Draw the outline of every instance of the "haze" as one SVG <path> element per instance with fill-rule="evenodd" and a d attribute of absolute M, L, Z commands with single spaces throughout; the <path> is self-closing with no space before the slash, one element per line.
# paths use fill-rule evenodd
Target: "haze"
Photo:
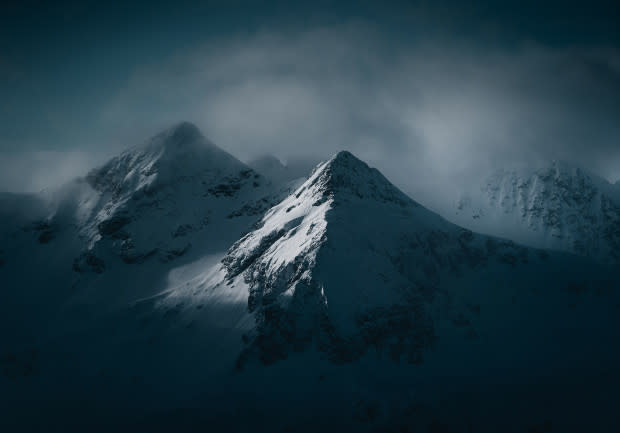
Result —
<path fill-rule="evenodd" d="M 408 193 L 429 206 L 438 207 L 456 189 L 470 184 L 494 168 L 520 165 L 541 166 L 555 159 L 573 162 L 614 182 L 620 177 L 620 61 L 616 11 L 609 6 L 592 4 L 587 13 L 565 5 L 505 4 L 501 6 L 477 5 L 466 11 L 449 2 L 439 6 L 398 2 L 380 6 L 370 4 L 316 2 L 295 8 L 276 3 L 260 8 L 241 2 L 230 5 L 218 2 L 182 8 L 85 4 L 54 7 L 12 4 L 2 10 L 2 27 L 0 125 L 0 190 L 22 192 L 48 188 L 83 174 L 107 158 L 181 120 L 193 121 L 215 143 L 245 161 L 270 153 L 283 160 L 300 159 L 321 160 L 344 148 L 375 166 Z"/>

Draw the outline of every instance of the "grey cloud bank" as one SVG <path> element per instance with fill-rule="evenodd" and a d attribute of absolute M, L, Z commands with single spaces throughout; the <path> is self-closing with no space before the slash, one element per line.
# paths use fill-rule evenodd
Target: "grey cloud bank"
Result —
<path fill-rule="evenodd" d="M 78 176 L 82 176 L 95 166 L 105 161 L 105 156 L 82 151 L 76 150 L 72 151 L 35 151 L 0 153 L 0 191 L 5 192 L 36 192 L 55 187 L 71 180 Z"/>
<path fill-rule="evenodd" d="M 108 156 L 182 119 L 196 123 L 214 142 L 245 161 L 269 152 L 283 159 L 325 158 L 341 149 L 347 149 L 381 169 L 403 189 L 433 208 L 457 185 L 464 185 L 496 167 L 520 165 L 542 165 L 553 159 L 572 161 L 613 181 L 620 177 L 620 53 L 612 46 L 574 46 L 552 47 L 527 41 L 512 47 L 482 46 L 452 38 L 418 38 L 413 41 L 393 40 L 365 21 L 298 31 L 265 31 L 250 35 L 216 39 L 181 51 L 134 70 L 127 82 L 108 98 L 92 126 L 92 143 L 79 143 L 68 156 L 85 150 Z M 45 184 L 45 180 L 20 184 L 7 171 L 0 179 L 0 189 L 26 190 Z M 55 155 L 57 165 L 74 168 L 79 175 L 86 164 L 61 162 Z M 38 164 L 32 164 L 35 179 L 45 177 L 36 173 Z M 2 157 L 0 167 L 15 161 Z M 22 154 L 25 166 L 31 156 Z"/>
<path fill-rule="evenodd" d="M 151 130 L 182 117 L 195 121 L 217 143 L 246 160 L 263 153 L 272 153 L 284 159 L 303 155 L 324 158 L 340 149 L 348 149 L 378 166 L 409 192 L 433 196 L 432 186 L 449 185 L 497 167 L 523 164 L 542 165 L 555 158 L 575 162 L 612 180 L 620 176 L 620 132 L 617 119 L 620 112 L 620 56 L 615 48 L 553 48 L 530 43 L 509 50 L 496 47 L 481 49 L 470 44 L 444 40 L 402 43 L 383 38 L 376 30 L 362 23 L 289 34 L 263 33 L 249 37 L 214 42 L 136 72 L 105 112 L 105 121 L 115 130 Z"/>

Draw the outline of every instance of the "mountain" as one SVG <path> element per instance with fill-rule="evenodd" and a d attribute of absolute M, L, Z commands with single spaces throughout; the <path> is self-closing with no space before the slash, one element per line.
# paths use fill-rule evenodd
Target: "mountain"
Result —
<path fill-rule="evenodd" d="M 248 217 L 256 219 L 278 199 L 269 197 L 274 191 L 264 178 L 226 152 L 220 149 L 203 137 L 196 127 L 188 123 L 181 123 L 141 145 L 129 150 L 88 174 L 85 182 L 98 193 L 87 217 L 81 225 L 81 230 L 89 245 L 89 253 L 93 251 L 98 242 L 112 243 L 125 263 L 136 263 L 156 254 L 160 260 L 173 260 L 192 246 L 187 234 L 198 232 L 208 237 L 200 248 L 214 251 L 226 247 L 247 223 Z"/>
<path fill-rule="evenodd" d="M 455 207 L 447 216 L 450 220 L 470 229 L 494 235 L 507 237 L 523 244 L 541 248 L 548 248 L 566 251 L 602 261 L 616 263 L 620 261 L 620 189 L 605 180 L 580 168 L 555 161 L 551 166 L 532 172 L 524 170 L 500 170 L 489 176 L 478 192 L 465 194 L 457 200 Z"/>
<path fill-rule="evenodd" d="M 181 122 L 137 146 L 131 148 L 86 175 L 59 188 L 34 195 L 1 195 L 0 274 L 4 289 L 0 295 L 3 305 L 10 306 L 2 316 L 2 333 L 8 346 L 36 345 L 43 334 L 61 334 L 76 323 L 72 320 L 58 320 L 59 316 L 92 315 L 162 291 L 173 281 L 169 275 L 172 269 L 194 262 L 208 261 L 211 256 L 224 251 L 288 191 L 275 185 L 206 139 L 194 125 Z M 37 316 L 37 327 L 32 324 L 32 316 Z"/>
<path fill-rule="evenodd" d="M 275 183 L 280 184 L 291 182 L 295 182 L 301 179 L 305 180 L 316 165 L 317 161 L 310 158 L 305 158 L 289 159 L 285 165 L 276 157 L 268 154 L 251 160 L 248 164 L 250 167 Z"/>
<path fill-rule="evenodd" d="M 285 357 L 293 350 L 315 339 L 320 349 L 336 362 L 350 361 L 364 355 L 368 345 L 366 332 L 391 320 L 403 320 L 407 326 L 397 331 L 403 339 L 403 355 L 413 360 L 421 355 L 421 349 L 431 344 L 433 335 L 423 306 L 433 292 L 433 285 L 441 267 L 478 258 L 459 248 L 459 240 L 468 236 L 419 205 L 390 184 L 377 170 L 372 169 L 347 152 L 341 152 L 317 169 L 307 182 L 279 205 L 271 209 L 260 223 L 261 227 L 238 241 L 223 260 L 227 281 L 238 286 L 248 282 L 248 311 L 254 314 L 256 328 L 248 337 L 247 354 L 255 351 L 266 364 Z M 417 259 L 423 260 L 419 268 L 406 266 Z M 436 259 L 424 260 L 424 256 L 431 251 L 437 254 Z"/>
<path fill-rule="evenodd" d="M 255 408 L 276 405 L 293 418 L 305 419 L 304 408 L 320 408 L 322 414 L 333 422 L 328 429 L 336 430 L 336 420 L 345 423 L 342 429 L 379 429 L 426 428 L 437 416 L 451 428 L 476 425 L 475 431 L 496 431 L 505 427 L 516 406 L 528 399 L 526 414 L 520 414 L 519 428 L 541 429 L 546 417 L 563 431 L 608 424 L 612 411 L 600 399 L 619 378 L 614 372 L 602 379 L 596 377 L 597 368 L 614 370 L 618 352 L 608 346 L 617 337 L 618 269 L 569 255 L 527 248 L 502 239 L 479 235 L 448 222 L 403 194 L 378 172 L 345 151 L 319 165 L 303 185 L 264 215 L 255 229 L 236 242 L 218 264 L 155 299 L 147 300 L 159 314 L 177 316 L 180 328 L 189 324 L 200 329 L 216 329 L 241 340 L 230 347 L 229 362 L 235 357 L 237 383 L 229 389 L 238 405 L 249 389 L 259 389 L 262 403 L 252 400 Z M 577 404 L 589 413 L 601 412 L 599 420 L 565 416 L 566 406 Z M 557 381 L 576 387 L 564 396 L 551 385 Z M 576 396 L 581 392 L 596 396 L 596 410 Z M 476 395 L 472 401 L 446 395 Z M 310 403 L 300 396 L 307 392 L 313 396 Z M 498 382 L 506 385 L 500 392 L 495 387 Z M 318 421 L 305 420 L 315 429 Z M 353 396 L 348 391 L 355 388 L 359 394 Z M 290 403 L 276 396 L 289 396 Z"/>
<path fill-rule="evenodd" d="M 191 246 L 187 235 L 198 232 L 209 237 L 207 245 L 200 246 L 203 250 L 214 251 L 228 246 L 248 225 L 248 221 L 254 219 L 278 200 L 282 192 L 267 182 L 263 177 L 206 139 L 195 126 L 185 122 L 168 129 L 142 144 L 129 149 L 99 168 L 59 189 L 31 199 L 39 203 L 38 219 L 32 224 L 49 229 L 33 228 L 38 232 L 44 231 L 44 236 L 39 238 L 40 243 L 50 243 L 55 237 L 55 227 L 74 227 L 86 255 L 75 262 L 74 271 L 102 273 L 106 265 L 96 266 L 92 263 L 101 261 L 95 256 L 103 243 L 107 246 L 101 250 L 114 250 L 124 263 L 130 264 L 144 261 L 154 256 L 163 261 L 172 260 Z M 13 221 L 8 227 L 26 223 L 28 218 L 22 217 L 19 222 Z M 225 227 L 214 227 L 220 223 Z"/>
<path fill-rule="evenodd" d="M 482 235 L 452 224 L 405 195 L 376 170 L 345 151 L 318 165 L 304 183 L 262 213 L 237 217 L 248 223 L 245 235 L 227 211 L 255 199 L 254 174 L 245 178 L 236 162 L 205 185 L 203 170 L 184 170 L 184 164 L 175 165 L 174 175 L 151 178 L 147 167 L 158 167 L 160 159 L 150 156 L 145 166 L 137 155 L 153 153 L 140 146 L 94 172 L 85 179 L 104 206 L 94 206 L 74 229 L 78 253 L 89 252 L 106 263 L 102 270 L 71 270 L 74 281 L 65 304 L 46 303 L 40 314 L 29 311 L 33 298 L 55 299 L 61 286 L 43 275 L 58 269 L 67 274 L 71 261 L 43 267 L 54 255 L 44 248 L 62 240 L 67 229 L 46 228 L 18 234 L 32 237 L 23 250 L 34 251 L 34 258 L 22 257 L 18 267 L 12 253 L 0 273 L 13 268 L 10 292 L 25 288 L 28 295 L 21 304 L 12 297 L 3 302 L 2 331 L 7 353 L 2 355 L 0 408 L 4 425 L 30 430 L 110 429 L 177 431 L 531 431 L 605 431 L 617 429 L 614 397 L 620 381 L 617 344 L 620 333 L 618 314 L 620 277 L 616 267 L 566 253 L 528 248 L 503 239 Z M 163 253 L 177 239 L 169 233 L 182 221 L 191 221 L 192 209 L 214 210 L 213 225 L 185 233 L 193 247 L 170 261 Z M 121 245 L 132 238 L 135 253 L 157 248 L 155 253 L 127 263 Z M 112 229 L 100 223 L 127 214 L 131 221 Z M 210 246 L 210 237 L 234 237 L 224 249 Z M 32 263 L 42 275 L 35 286 L 25 270 Z M 47 230 L 55 233 L 46 244 L 36 240 Z M 177 135 L 174 129 L 165 133 L 163 143 Z M 24 318 L 7 324 L 7 316 Z M 235 193 L 217 195 L 209 190 Z M 109 213 L 99 213 L 108 203 Z"/>
<path fill-rule="evenodd" d="M 254 170 L 268 178 L 278 182 L 283 181 L 292 180 L 293 176 L 292 177 L 287 168 L 279 159 L 272 155 L 263 155 L 247 163 Z"/>

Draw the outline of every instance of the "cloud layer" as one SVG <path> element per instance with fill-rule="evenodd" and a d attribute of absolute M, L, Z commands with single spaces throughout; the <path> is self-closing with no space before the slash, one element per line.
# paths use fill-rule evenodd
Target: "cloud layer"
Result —
<path fill-rule="evenodd" d="M 304 155 L 323 157 L 345 147 L 378 166 L 409 192 L 428 195 L 437 181 L 446 186 L 499 166 L 528 164 L 539 165 L 554 159 L 572 161 L 612 179 L 620 176 L 620 55 L 614 48 L 552 48 L 530 43 L 508 49 L 487 46 L 483 48 L 448 40 L 422 40 L 412 43 L 389 40 L 362 23 L 293 33 L 264 33 L 235 39 L 216 41 L 138 71 L 107 108 L 104 119 L 118 129 L 152 129 L 185 117 L 198 123 L 215 142 L 245 159 L 267 152 L 285 158 Z"/>
<path fill-rule="evenodd" d="M 542 165 L 555 158 L 575 162 L 612 180 L 620 177 L 620 53 L 615 47 L 550 47 L 528 42 L 510 47 L 476 44 L 445 38 L 405 40 L 388 37 L 365 22 L 309 29 L 302 31 L 260 32 L 255 34 L 215 40 L 160 59 L 135 71 L 102 108 L 95 130 L 98 142 L 134 143 L 178 120 L 192 120 L 216 143 L 244 160 L 269 152 L 283 159 L 303 157 L 322 158 L 346 148 L 379 168 L 405 190 L 431 205 L 441 200 L 454 185 L 461 185 L 496 167 L 527 164 Z"/>
<path fill-rule="evenodd" d="M 36 192 L 59 185 L 69 181 L 78 176 L 83 176 L 93 167 L 105 161 L 104 156 L 78 150 L 74 151 L 37 151 L 0 153 L 0 192 Z"/>

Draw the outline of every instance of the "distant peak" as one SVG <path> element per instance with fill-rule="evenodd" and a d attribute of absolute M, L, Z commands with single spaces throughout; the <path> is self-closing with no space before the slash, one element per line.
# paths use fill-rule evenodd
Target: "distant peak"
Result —
<path fill-rule="evenodd" d="M 164 135 L 173 140 L 178 142 L 193 141 L 204 137 L 196 125 L 186 121 L 184 121 L 174 125 L 165 131 L 164 130 Z"/>
<path fill-rule="evenodd" d="M 504 168 L 500 168 L 492 172 L 488 177 L 489 183 L 500 182 L 506 179 L 511 179 L 515 180 L 520 179 L 524 181 L 535 177 L 548 180 L 555 179 L 556 181 L 572 179 L 581 179 L 602 184 L 609 184 L 609 180 L 603 178 L 598 174 L 573 162 L 562 160 L 554 160 L 547 161 L 547 164 L 536 166 L 519 166 Z"/>
<path fill-rule="evenodd" d="M 132 147 L 115 157 L 99 168 L 92 171 L 88 176 L 90 181 L 100 190 L 123 184 L 131 191 L 152 184 L 156 179 L 159 184 L 170 184 L 174 182 L 209 172 L 214 173 L 236 173 L 249 168 L 228 153 L 218 147 L 202 135 L 200 131 L 194 124 L 187 122 L 181 122 L 164 130 L 141 144 Z"/>
<path fill-rule="evenodd" d="M 355 162 L 364 164 L 365 165 L 361 160 L 356 157 L 350 152 L 349 151 L 343 150 L 344 151 L 340 151 L 331 158 L 332 163 L 355 163 Z"/>
<path fill-rule="evenodd" d="M 249 166 L 266 167 L 273 168 L 277 167 L 278 168 L 284 168 L 285 166 L 280 159 L 275 156 L 271 154 L 266 154 L 254 159 L 248 163 Z"/>
<path fill-rule="evenodd" d="M 164 130 L 149 140 L 146 145 L 141 147 L 142 151 L 146 150 L 147 152 L 154 151 L 158 152 L 163 150 L 167 155 L 172 156 L 182 154 L 192 154 L 196 152 L 203 152 L 205 149 L 217 147 L 206 138 L 205 138 L 197 126 L 189 122 L 181 122 Z"/>
<path fill-rule="evenodd" d="M 599 186 L 607 188 L 611 183 L 609 180 L 604 178 L 597 173 L 592 171 L 588 168 L 585 168 L 571 162 L 554 160 L 550 168 L 556 178 L 560 178 L 569 179 L 567 178 L 583 179 L 589 182 L 593 182 Z"/>

